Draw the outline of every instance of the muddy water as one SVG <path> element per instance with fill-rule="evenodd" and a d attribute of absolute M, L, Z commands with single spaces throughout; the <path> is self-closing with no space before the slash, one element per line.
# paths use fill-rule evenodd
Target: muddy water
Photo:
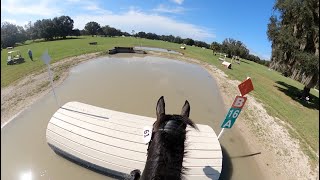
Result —
<path fill-rule="evenodd" d="M 166 113 L 179 113 L 186 98 L 191 103 L 191 112 L 190 117 L 197 123 L 210 125 L 218 134 L 220 130 L 219 126 L 226 112 L 216 84 L 207 72 L 199 66 L 169 59 L 148 56 L 126 57 L 113 56 L 111 57 L 104 57 L 81 64 L 71 70 L 70 76 L 55 90 L 61 105 L 70 101 L 77 101 L 109 109 L 146 116 L 155 117 L 155 109 L 158 98 L 163 95 L 166 103 Z M 95 180 L 112 179 L 86 169 L 67 160 L 55 154 L 47 145 L 45 135 L 47 123 L 53 114 L 58 108 L 51 92 L 31 106 L 1 130 L 1 179 L 7 180 L 22 179 L 90 179 Z M 246 179 L 260 179 L 249 171 L 254 170 L 255 164 L 245 159 L 229 159 L 226 163 L 230 167 L 224 177 L 228 179 Z M 226 147 L 226 151 L 232 151 L 242 153 L 248 153 L 241 141 L 234 144 L 227 135 L 222 145 Z M 232 137 L 236 139 L 237 134 Z"/>

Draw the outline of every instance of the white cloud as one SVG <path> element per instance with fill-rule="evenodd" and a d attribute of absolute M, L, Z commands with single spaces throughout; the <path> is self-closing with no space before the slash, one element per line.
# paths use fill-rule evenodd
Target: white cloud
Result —
<path fill-rule="evenodd" d="M 271 55 L 269 55 L 257 52 L 253 51 L 250 49 L 249 48 L 249 53 L 253 55 L 257 56 L 262 60 L 270 60 Z"/>
<path fill-rule="evenodd" d="M 56 3 L 48 0 L 33 1 L 31 0 L 9 0 L 7 1 L 1 2 L 1 11 L 7 12 L 8 14 L 17 15 L 37 15 L 50 17 L 54 16 L 59 15 L 61 14 L 61 10 L 53 5 Z"/>
<path fill-rule="evenodd" d="M 95 21 L 102 25 L 108 25 L 130 33 L 133 29 L 136 32 L 142 31 L 146 32 L 150 32 L 158 34 L 180 36 L 183 38 L 187 38 L 187 37 L 208 42 L 212 41 L 215 36 L 211 30 L 198 26 L 194 24 L 180 21 L 173 18 L 158 14 L 156 11 L 146 11 L 134 6 L 130 6 L 125 13 L 113 13 L 102 8 L 97 1 L 67 0 L 63 1 L 57 0 L 41 0 L 37 1 L 29 0 L 7 0 L 5 1 L 1 1 L 1 10 L 6 12 L 2 14 L 2 22 L 6 19 L 13 23 L 20 25 L 24 25 L 25 21 L 33 21 L 45 18 L 52 18 L 64 14 L 68 14 L 71 10 L 67 8 L 72 6 L 74 10 L 82 10 L 82 13 L 74 13 L 72 16 L 75 28 L 83 29 L 86 23 L 91 21 Z M 186 9 L 179 7 L 177 8 L 167 9 L 166 12 L 175 13 L 180 13 Z M 157 8 L 158 12 L 165 12 L 165 6 L 162 5 Z M 182 3 L 184 1 L 178 1 Z"/>
<path fill-rule="evenodd" d="M 176 7 L 174 8 L 166 6 L 166 5 L 161 4 L 156 8 L 152 10 L 156 12 L 171 13 L 177 13 L 175 14 L 183 13 L 185 10 L 185 8 L 181 7 Z"/>
<path fill-rule="evenodd" d="M 211 31 L 205 28 L 192 24 L 178 21 L 174 19 L 168 17 L 155 14 L 149 14 L 133 10 L 129 10 L 129 11 L 123 14 L 115 14 L 93 15 L 79 15 L 74 17 L 74 24 L 75 28 L 83 29 L 86 23 L 90 21 L 95 21 L 102 25 L 109 25 L 113 27 L 121 29 L 122 31 L 131 32 L 133 29 L 136 32 L 142 31 L 155 33 L 161 35 L 167 35 L 171 34 L 175 36 L 180 36 L 183 38 L 192 38 L 198 40 L 208 41 L 208 39 L 212 40 L 215 36 Z"/>
<path fill-rule="evenodd" d="M 97 1 L 93 0 L 89 1 L 79 0 L 67 0 L 67 6 L 71 6 L 77 9 L 79 8 L 83 10 L 90 11 L 90 13 L 101 14 L 108 13 L 112 13 L 109 11 L 105 10 L 102 8 L 101 7 Z"/>
<path fill-rule="evenodd" d="M 88 3 L 91 1 L 87 1 L 89 2 L 85 4 L 87 5 L 83 5 L 82 8 L 86 10 L 93 12 L 91 13 L 100 14 L 109 14 L 113 12 L 109 11 L 108 11 L 101 8 L 96 4 L 92 3 Z"/>
<path fill-rule="evenodd" d="M 2 19 L 1 22 L 8 22 L 13 24 L 17 24 L 17 20 L 13 19 Z"/>
<path fill-rule="evenodd" d="M 2 18 L 1 21 L 1 23 L 6 22 L 12 23 L 13 24 L 18 25 L 23 27 L 28 24 L 28 21 L 13 19 L 8 19 Z"/>
<path fill-rule="evenodd" d="M 171 0 L 171 1 L 180 5 L 182 4 L 184 0 Z"/>
<path fill-rule="evenodd" d="M 84 8 L 88 10 L 94 10 L 92 11 L 96 10 L 100 10 L 100 9 L 97 5 L 93 4 L 94 5 L 85 6 Z"/>
<path fill-rule="evenodd" d="M 67 2 L 73 3 L 77 3 L 82 1 L 80 0 L 67 0 Z"/>
<path fill-rule="evenodd" d="M 261 58 L 259 59 L 266 60 L 270 60 L 271 56 L 272 55 L 269 55 L 263 54 L 259 56 Z"/>

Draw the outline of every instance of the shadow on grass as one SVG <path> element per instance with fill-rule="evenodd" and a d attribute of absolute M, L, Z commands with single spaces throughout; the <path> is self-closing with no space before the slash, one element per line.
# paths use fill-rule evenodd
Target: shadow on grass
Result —
<path fill-rule="evenodd" d="M 222 166 L 222 170 L 220 175 L 219 180 L 230 180 L 232 176 L 233 172 L 233 167 L 230 156 L 224 147 L 224 146 L 221 145 L 222 153 L 223 157 Z"/>
<path fill-rule="evenodd" d="M 310 100 L 308 101 L 300 99 L 298 98 L 301 96 L 302 90 L 298 88 L 281 81 L 276 81 L 276 82 L 278 85 L 274 86 L 276 87 L 281 91 L 294 100 L 304 106 L 311 109 L 315 109 L 319 110 L 319 98 L 311 94 L 310 95 Z M 278 86 L 279 84 L 280 86 Z M 282 86 L 284 87 L 281 87 Z"/>
<path fill-rule="evenodd" d="M 9 66 L 13 66 L 25 63 L 26 62 L 24 58 L 21 59 L 23 60 L 20 60 L 16 61 L 18 60 L 15 61 L 13 60 L 9 62 L 9 65 L 7 61 L 6 65 Z"/>

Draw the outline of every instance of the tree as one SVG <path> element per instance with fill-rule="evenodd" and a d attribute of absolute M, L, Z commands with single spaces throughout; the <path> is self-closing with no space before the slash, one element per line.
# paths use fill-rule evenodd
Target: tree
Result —
<path fill-rule="evenodd" d="M 272 51 L 270 68 L 286 74 L 293 79 L 299 81 L 305 85 L 304 89 L 301 95 L 302 98 L 309 96 L 309 90 L 318 83 L 319 79 L 319 5 L 319 1 L 315 0 L 298 0 L 294 1 L 286 0 L 277 0 L 274 6 L 274 10 L 278 12 L 271 16 L 268 26 L 267 34 L 269 39 L 272 43 Z"/>
<path fill-rule="evenodd" d="M 146 38 L 146 33 L 144 32 L 138 32 L 135 36 L 142 38 Z"/>
<path fill-rule="evenodd" d="M 50 19 L 44 19 L 40 21 L 40 30 L 39 28 L 40 32 L 39 30 L 40 34 L 40 37 L 45 39 L 46 40 L 53 40 L 53 38 L 57 35 L 57 31 L 55 26 L 52 20 Z"/>
<path fill-rule="evenodd" d="M 202 41 L 196 41 L 198 40 L 194 41 L 194 45 L 199 47 L 203 47 L 208 48 L 210 47 L 210 45 Z"/>
<path fill-rule="evenodd" d="M 84 29 L 91 35 L 93 35 L 91 36 L 97 35 L 98 31 L 101 27 L 99 26 L 101 25 L 96 22 L 92 21 L 90 22 L 89 22 L 86 24 Z"/>
<path fill-rule="evenodd" d="M 159 39 L 163 41 L 173 42 L 175 38 L 173 35 L 163 35 L 159 36 L 158 34 Z"/>
<path fill-rule="evenodd" d="M 80 35 L 82 36 L 89 35 L 89 33 L 84 29 L 82 30 L 80 30 Z"/>
<path fill-rule="evenodd" d="M 59 16 L 61 17 L 56 17 L 52 20 L 54 24 L 55 28 L 55 32 L 57 37 L 62 37 L 63 39 L 67 38 L 65 37 L 72 34 L 73 25 L 74 21 L 68 16 Z"/>
<path fill-rule="evenodd" d="M 41 20 L 37 20 L 34 24 L 33 29 L 33 33 L 34 33 L 36 37 L 41 38 L 41 31 L 42 27 Z"/>
<path fill-rule="evenodd" d="M 147 39 L 159 40 L 160 38 L 157 34 L 153 33 L 147 33 L 146 36 Z"/>
<path fill-rule="evenodd" d="M 78 29 L 73 29 L 71 34 L 69 35 L 76 36 L 80 36 L 81 34 L 80 30 Z"/>
<path fill-rule="evenodd" d="M 123 33 L 119 30 L 115 28 L 111 27 L 107 25 L 105 26 L 104 26 L 101 28 L 103 32 L 104 35 L 107 36 L 113 37 L 114 36 L 121 36 Z"/>
<path fill-rule="evenodd" d="M 190 38 L 186 38 L 188 39 L 184 39 L 183 42 L 183 43 L 191 46 L 194 45 L 194 40 Z"/>
<path fill-rule="evenodd" d="M 25 28 L 25 32 L 26 32 L 27 39 L 32 40 L 36 40 L 34 39 L 40 38 L 37 33 L 32 22 L 30 21 L 29 20 L 28 24 L 26 24 L 24 28 Z"/>
<path fill-rule="evenodd" d="M 8 22 L 3 22 L 1 26 L 1 39 L 3 46 L 3 47 L 14 46 L 14 45 L 17 41 L 17 37 L 18 31 L 17 26 Z"/>
<path fill-rule="evenodd" d="M 173 35 L 168 35 L 167 37 L 167 41 L 172 42 L 174 42 L 175 38 Z"/>
<path fill-rule="evenodd" d="M 127 32 L 122 32 L 122 35 L 127 36 L 132 36 Z"/>
<path fill-rule="evenodd" d="M 97 34 L 98 35 L 102 36 L 106 36 L 106 34 L 103 29 L 103 27 L 102 27 L 98 29 Z"/>
<path fill-rule="evenodd" d="M 179 36 L 177 36 L 175 37 L 173 42 L 176 43 L 180 44 L 184 42 L 183 41 L 181 37 Z"/>
<path fill-rule="evenodd" d="M 222 48 L 220 43 L 216 42 L 212 42 L 210 46 L 210 48 L 214 51 L 221 51 Z"/>
<path fill-rule="evenodd" d="M 58 36 L 56 27 L 54 23 L 51 19 L 44 19 L 40 20 L 37 20 L 34 24 L 33 29 L 33 33 L 37 35 L 36 36 L 40 38 L 44 38 L 46 40 L 53 40 L 53 38 Z"/>
<path fill-rule="evenodd" d="M 253 61 L 259 63 L 261 62 L 259 61 L 261 61 L 259 57 L 251 54 L 248 54 L 246 58 L 248 60 Z"/>
<path fill-rule="evenodd" d="M 1 45 L 4 47 L 14 46 L 16 43 L 21 42 L 19 43 L 24 43 L 27 39 L 26 33 L 23 27 L 12 24 L 8 22 L 5 22 L 1 24 Z"/>
<path fill-rule="evenodd" d="M 240 41 L 230 38 L 226 38 L 222 43 L 222 44 L 221 48 L 224 53 L 226 53 L 229 58 L 231 58 L 233 56 L 238 56 L 242 58 L 247 58 L 248 54 L 249 56 L 249 51 L 244 44 Z"/>
<path fill-rule="evenodd" d="M 17 42 L 23 43 L 28 39 L 25 29 L 21 26 L 17 26 L 18 33 L 17 36 Z"/>

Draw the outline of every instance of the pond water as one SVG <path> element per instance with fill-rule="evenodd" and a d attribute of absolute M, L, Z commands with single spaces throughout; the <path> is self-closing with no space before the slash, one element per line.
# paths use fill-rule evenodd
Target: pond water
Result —
<path fill-rule="evenodd" d="M 137 46 L 133 48 L 139 50 L 153 51 L 164 52 L 169 53 L 183 55 L 179 52 L 167 49 L 160 48 L 150 47 Z"/>
<path fill-rule="evenodd" d="M 226 112 L 216 83 L 206 71 L 199 66 L 165 58 L 146 56 L 125 57 L 113 56 L 104 57 L 89 61 L 72 68 L 70 75 L 61 85 L 55 88 L 61 106 L 70 101 L 77 101 L 113 110 L 146 116 L 155 117 L 156 102 L 162 94 L 165 98 L 167 113 L 179 114 L 185 100 L 189 100 L 191 108 L 190 118 L 197 123 L 210 125 L 218 134 L 220 130 L 220 124 L 224 117 Z M 1 179 L 7 180 L 48 179 L 77 179 L 82 180 L 86 179 L 99 180 L 112 179 L 103 175 L 94 172 L 71 162 L 55 154 L 46 142 L 46 129 L 48 122 L 58 107 L 51 92 L 31 106 L 3 128 L 1 130 Z M 232 165 L 232 169 L 242 168 L 241 172 L 233 170 L 237 175 L 235 179 L 244 179 L 250 171 L 256 165 L 243 159 L 239 164 L 236 159 Z M 245 151 L 240 142 L 239 149 L 232 147 L 234 142 L 224 141 L 232 151 L 239 152 Z"/>

